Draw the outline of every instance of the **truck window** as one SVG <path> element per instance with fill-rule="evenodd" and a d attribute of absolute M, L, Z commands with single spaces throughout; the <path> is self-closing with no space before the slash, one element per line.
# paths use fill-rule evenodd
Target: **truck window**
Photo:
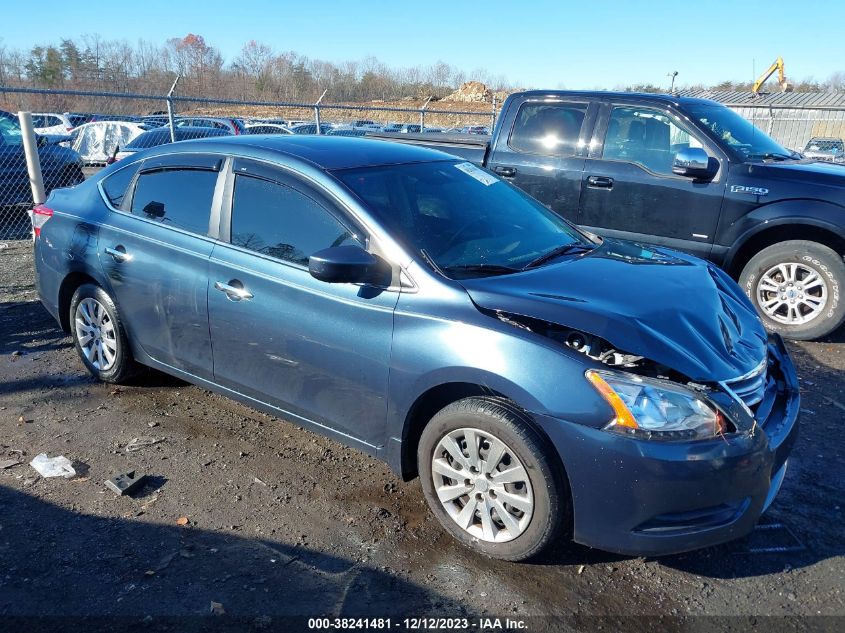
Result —
<path fill-rule="evenodd" d="M 604 143 L 603 158 L 609 160 L 619 160 L 635 163 L 657 174 L 672 175 L 672 166 L 674 157 L 677 152 L 692 147 L 703 147 L 698 140 L 676 124 L 668 114 L 659 110 L 635 107 L 614 107 L 609 121 Z"/>
<path fill-rule="evenodd" d="M 581 128 L 587 108 L 587 104 L 575 103 L 560 103 L 556 104 L 540 103 L 524 103 L 519 109 L 508 144 L 514 151 L 555 156 L 573 156 L 576 152 Z"/>

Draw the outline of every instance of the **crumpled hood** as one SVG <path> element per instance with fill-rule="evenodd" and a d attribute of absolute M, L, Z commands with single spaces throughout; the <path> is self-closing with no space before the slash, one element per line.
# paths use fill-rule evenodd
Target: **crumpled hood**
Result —
<path fill-rule="evenodd" d="M 730 380 L 752 371 L 766 355 L 767 336 L 754 308 L 738 287 L 725 273 L 699 259 L 674 252 L 606 238 L 600 246 L 587 254 L 517 274 L 460 280 L 474 303 L 481 308 L 539 319 L 602 337 L 619 350 L 644 357 L 680 372 L 693 380 L 704 382 Z"/>

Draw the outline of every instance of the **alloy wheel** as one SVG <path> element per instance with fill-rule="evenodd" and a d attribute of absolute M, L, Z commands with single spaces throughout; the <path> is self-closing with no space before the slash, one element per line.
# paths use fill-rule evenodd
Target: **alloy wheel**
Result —
<path fill-rule="evenodd" d="M 801 263 L 787 262 L 777 264 L 769 269 L 761 276 L 756 289 L 756 296 L 759 307 L 769 318 L 780 323 L 790 325 L 801 325 L 813 320 L 823 312 L 828 300 L 828 288 L 825 279 L 813 268 Z"/>
<path fill-rule="evenodd" d="M 443 507 L 452 519 L 465 531 L 479 540 L 498 543 L 510 541 L 520 536 L 529 525 L 534 509 L 534 497 L 527 471 L 512 449 L 492 434 L 473 428 L 461 428 L 450 432 L 437 443 L 432 459 L 432 474 L 436 493 Z"/>
<path fill-rule="evenodd" d="M 99 302 L 92 298 L 84 298 L 77 306 L 75 314 L 75 329 L 77 341 L 85 357 L 93 367 L 101 372 L 109 371 L 115 364 L 117 353 L 117 342 L 114 324 L 105 307 Z"/>

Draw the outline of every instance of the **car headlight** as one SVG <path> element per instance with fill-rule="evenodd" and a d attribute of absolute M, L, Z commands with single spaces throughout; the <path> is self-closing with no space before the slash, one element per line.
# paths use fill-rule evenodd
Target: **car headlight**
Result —
<path fill-rule="evenodd" d="M 613 409 L 615 416 L 603 430 L 644 439 L 666 440 L 710 439 L 725 433 L 728 427 L 724 416 L 712 405 L 684 387 L 664 381 L 640 377 L 636 375 L 597 370 L 588 370 L 585 375 L 592 385 Z"/>

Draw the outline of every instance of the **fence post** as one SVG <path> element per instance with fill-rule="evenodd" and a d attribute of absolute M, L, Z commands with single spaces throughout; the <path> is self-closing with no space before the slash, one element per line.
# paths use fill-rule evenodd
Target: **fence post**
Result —
<path fill-rule="evenodd" d="M 431 101 L 433 97 L 431 95 L 423 105 L 420 110 L 420 133 L 424 133 L 425 125 L 425 111 Z"/>
<path fill-rule="evenodd" d="M 34 205 L 42 204 L 46 198 L 39 156 L 37 138 L 34 131 L 31 113 L 20 111 L 18 115 L 21 127 L 22 135 L 23 147 L 25 154 L 29 179 L 31 187 Z"/>
<path fill-rule="evenodd" d="M 494 92 L 492 99 L 491 127 L 491 133 L 495 126 L 497 109 L 497 96 Z"/>
<path fill-rule="evenodd" d="M 314 105 L 315 122 L 316 126 L 315 133 L 318 135 L 322 134 L 321 129 L 320 109 L 320 105 L 327 92 L 327 89 L 325 89 L 320 97 Z"/>
<path fill-rule="evenodd" d="M 170 130 L 171 142 L 176 142 L 175 133 L 175 129 L 172 102 L 172 97 L 179 79 L 181 75 L 177 75 L 167 96 L 166 101 L 168 116 L 168 123 Z"/>

